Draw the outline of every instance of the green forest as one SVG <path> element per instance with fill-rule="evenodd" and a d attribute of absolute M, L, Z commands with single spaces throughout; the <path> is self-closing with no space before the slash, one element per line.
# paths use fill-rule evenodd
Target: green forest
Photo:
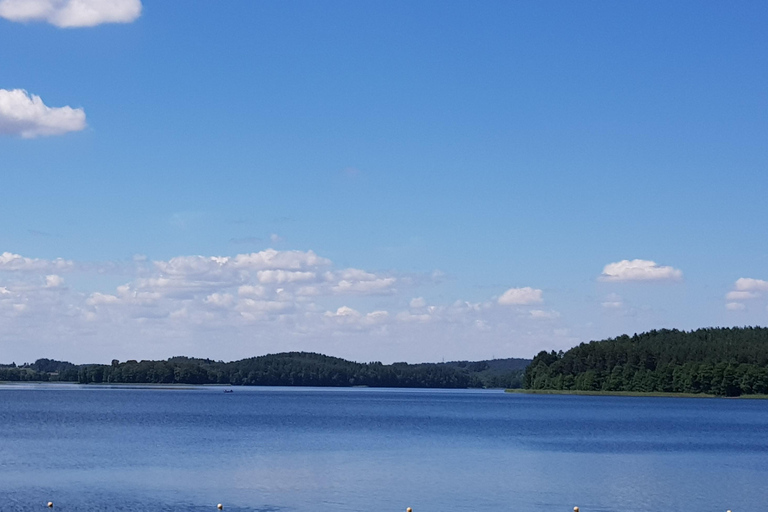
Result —
<path fill-rule="evenodd" d="M 768 394 L 768 328 L 745 327 L 741 328 L 707 328 L 688 332 L 664 329 L 581 344 L 565 352 L 542 351 L 533 359 L 503 359 L 414 364 L 403 363 L 383 364 L 379 362 L 359 363 L 315 353 L 293 352 L 266 355 L 229 362 L 183 357 L 157 361 L 112 361 L 110 365 L 94 364 L 79 365 L 48 359 L 39 359 L 33 363 L 0 365 L 0 381 L 32 381 L 94 383 L 220 384 L 224 385 L 451 388 L 524 388 L 530 390 L 547 390 L 601 392 L 691 393 L 724 396 Z"/>
<path fill-rule="evenodd" d="M 229 385 L 292 386 L 319 386 L 348 387 L 352 386 L 434 388 L 521 388 L 525 369 L 531 360 L 523 359 L 506 359 L 472 362 L 466 361 L 416 364 L 398 363 L 385 365 L 380 362 L 360 363 L 314 353 L 290 352 L 256 357 L 230 362 L 184 357 L 174 357 L 164 361 L 132 360 L 121 362 L 114 359 L 110 365 L 91 364 L 81 365 L 47 359 L 38 359 L 35 363 L 18 366 L 14 364 L 0 365 L 0 381 L 32 381 L 94 383 L 222 384 Z"/>
<path fill-rule="evenodd" d="M 625 335 L 607 340 L 583 343 L 565 352 L 539 352 L 525 371 L 524 387 L 529 390 L 625 391 L 632 392 L 669 392 L 737 396 L 745 394 L 768 394 L 768 328 L 756 327 L 739 328 L 706 328 L 688 332 L 663 329 L 632 336 Z"/>

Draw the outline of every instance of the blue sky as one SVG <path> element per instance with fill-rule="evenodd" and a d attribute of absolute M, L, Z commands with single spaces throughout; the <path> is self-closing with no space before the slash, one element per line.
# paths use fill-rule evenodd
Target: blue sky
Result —
<path fill-rule="evenodd" d="M 186 355 L 231 359 L 284 350 L 309 350 L 358 360 L 417 361 L 531 356 L 541 349 L 566 349 L 579 342 L 664 327 L 687 329 L 707 326 L 764 325 L 768 319 L 767 148 L 768 134 L 768 8 L 765 3 L 677 2 L 187 2 L 0 0 L 0 362 L 52 357 L 79 362 Z"/>

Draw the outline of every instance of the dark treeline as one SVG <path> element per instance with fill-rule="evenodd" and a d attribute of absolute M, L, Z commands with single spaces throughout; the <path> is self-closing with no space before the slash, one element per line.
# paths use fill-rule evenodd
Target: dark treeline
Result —
<path fill-rule="evenodd" d="M 0 364 L 0 381 L 78 381 L 78 375 L 79 367 L 69 362 L 59 361 L 48 359 L 38 359 L 34 364 L 25 364 L 18 366 L 14 363 L 6 365 Z"/>
<path fill-rule="evenodd" d="M 446 388 L 521 387 L 524 368 L 531 361 L 522 359 L 493 360 L 489 361 L 415 364 L 397 363 L 386 365 L 379 362 L 359 363 L 314 353 L 292 352 L 262 356 L 230 362 L 182 357 L 176 357 L 163 361 L 114 361 L 109 365 L 79 365 L 46 359 L 41 359 L 30 365 L 0 365 L 0 381 L 70 381 L 82 383 L 137 383 L 257 385 L 270 386 L 343 386 Z"/>
<path fill-rule="evenodd" d="M 742 394 L 768 394 L 768 328 L 745 327 L 741 328 L 709 328 L 688 332 L 676 330 L 655 330 L 631 337 L 626 335 L 611 339 L 581 344 L 563 353 L 541 351 L 533 360 L 525 372 L 524 387 L 530 389 L 703 393 L 724 396 L 738 396 Z"/>

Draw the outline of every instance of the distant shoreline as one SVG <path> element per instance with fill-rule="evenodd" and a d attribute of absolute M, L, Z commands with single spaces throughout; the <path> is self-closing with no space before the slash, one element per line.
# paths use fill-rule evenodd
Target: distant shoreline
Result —
<path fill-rule="evenodd" d="M 505 393 L 520 394 L 568 395 L 595 396 L 648 397 L 677 398 L 715 398 L 762 399 L 768 399 L 768 394 L 746 394 L 735 397 L 725 397 L 712 394 L 696 393 L 660 392 L 615 391 L 598 391 L 576 390 L 533 389 L 505 389 Z"/>

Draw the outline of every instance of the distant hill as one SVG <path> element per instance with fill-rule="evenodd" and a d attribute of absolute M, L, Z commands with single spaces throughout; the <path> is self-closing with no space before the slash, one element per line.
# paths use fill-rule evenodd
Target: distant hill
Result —
<path fill-rule="evenodd" d="M 343 386 L 443 388 L 521 387 L 524 369 L 530 361 L 521 359 L 506 359 L 474 362 L 430 363 L 417 364 L 397 363 L 386 365 L 379 362 L 359 363 L 320 354 L 304 352 L 286 352 L 227 362 L 177 356 L 164 361 L 132 360 L 121 362 L 114 359 L 110 365 L 91 364 L 78 366 L 68 362 L 40 359 L 30 366 L 0 365 L 0 381 L 73 381 L 81 383 L 151 383 L 306 386 Z"/>
<path fill-rule="evenodd" d="M 707 328 L 689 332 L 665 329 L 581 344 L 565 352 L 540 352 L 533 360 L 525 372 L 524 388 L 531 389 L 704 393 L 725 396 L 768 393 L 768 328 L 756 327 L 737 328 Z"/>

